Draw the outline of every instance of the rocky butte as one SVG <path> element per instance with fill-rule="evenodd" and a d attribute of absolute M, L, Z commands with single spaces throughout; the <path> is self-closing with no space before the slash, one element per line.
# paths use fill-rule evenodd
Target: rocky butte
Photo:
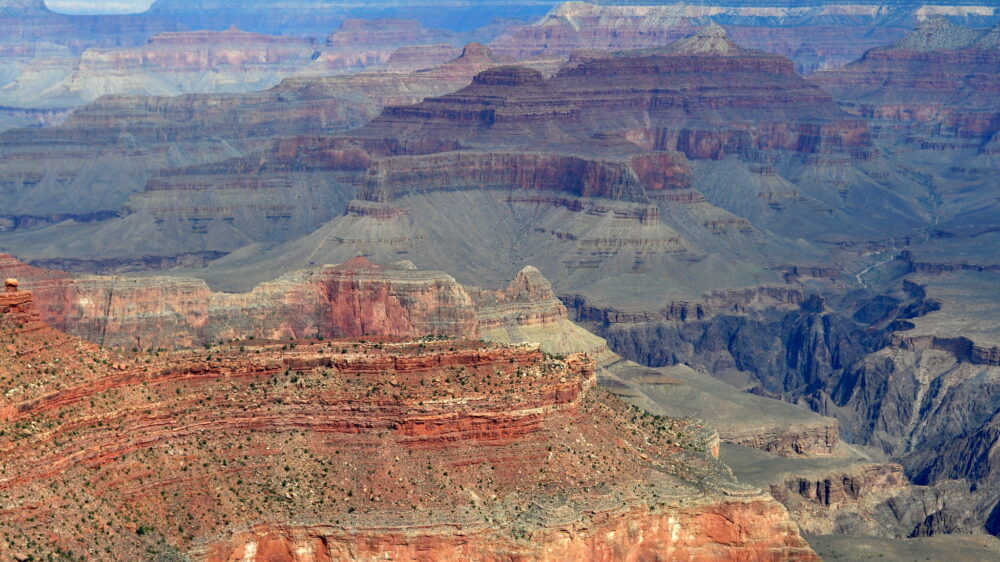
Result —
<path fill-rule="evenodd" d="M 32 296 L 11 283 L 2 298 L 0 366 L 6 391 L 0 402 L 0 490 L 3 551 L 18 560 L 48 556 L 145 558 L 187 556 L 201 561 L 379 559 L 385 556 L 433 560 L 610 559 L 668 556 L 709 560 L 817 560 L 781 506 L 760 490 L 737 484 L 712 455 L 714 433 L 697 423 L 645 414 L 594 388 L 593 364 L 582 356 L 551 357 L 532 345 L 506 346 L 446 338 L 351 340 L 242 343 L 184 352 L 121 355 L 100 349 L 25 317 Z"/>
<path fill-rule="evenodd" d="M 250 293 L 213 293 L 202 280 L 171 277 L 132 278 L 120 276 L 82 276 L 30 267 L 11 257 L 0 255 L 0 275 L 18 276 L 45 304 L 37 308 L 41 318 L 56 328 L 107 347 L 121 349 L 145 349 L 194 347 L 226 340 L 337 338 L 371 335 L 406 337 L 426 336 L 479 337 L 499 343 L 539 342 L 547 352 L 565 355 L 576 352 L 589 352 L 600 358 L 608 353 L 603 341 L 571 323 L 565 306 L 558 300 L 549 282 L 532 266 L 525 267 L 504 287 L 494 290 L 463 286 L 442 272 L 417 270 L 410 262 L 381 267 L 359 256 L 340 265 L 293 272 L 254 288 Z"/>

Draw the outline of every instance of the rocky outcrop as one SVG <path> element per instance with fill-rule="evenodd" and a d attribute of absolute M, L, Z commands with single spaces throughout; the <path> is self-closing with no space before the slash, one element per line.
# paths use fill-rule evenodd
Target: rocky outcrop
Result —
<path fill-rule="evenodd" d="M 505 343 L 526 341 L 539 343 L 546 352 L 562 355 L 585 352 L 600 365 L 613 360 L 613 355 L 608 349 L 605 341 L 570 321 L 567 309 L 556 296 L 550 284 L 536 267 L 527 266 L 518 273 L 506 288 L 491 291 L 473 287 L 468 289 L 475 304 L 478 329 L 484 339 Z"/>
<path fill-rule="evenodd" d="M 802 501 L 814 504 L 827 509 L 835 510 L 847 504 L 861 501 L 864 497 L 877 491 L 887 491 L 893 488 L 904 488 L 908 482 L 899 464 L 871 464 L 858 467 L 857 472 L 847 474 L 827 475 L 819 479 L 810 479 L 803 476 L 794 477 L 778 485 L 772 485 L 770 491 L 773 497 L 787 506 L 791 495 L 798 495 Z"/>
<path fill-rule="evenodd" d="M 19 281 L 15 278 L 6 278 L 4 284 L 4 291 L 0 298 L 0 313 L 7 315 L 11 315 L 10 318 L 33 320 L 38 320 L 38 313 L 32 309 L 33 301 L 33 296 L 31 292 L 19 290 Z"/>
<path fill-rule="evenodd" d="M 446 339 L 261 343 L 244 342 L 179 353 L 112 354 L 48 330 L 23 335 L 2 315 L 3 339 L 14 342 L 0 350 L 0 366 L 8 388 L 0 402 L 0 453 L 8 470 L 0 481 L 7 503 L 0 517 L 3 550 L 24 557 L 95 550 L 126 558 L 181 556 L 204 560 L 303 560 L 424 555 L 437 559 L 562 559 L 581 556 L 610 560 L 625 552 L 638 557 L 672 555 L 719 560 L 817 560 L 781 506 L 757 490 L 737 484 L 707 450 L 713 432 L 695 422 L 645 415 L 594 389 L 593 365 L 580 355 L 560 360 L 529 345 L 510 347 Z"/>

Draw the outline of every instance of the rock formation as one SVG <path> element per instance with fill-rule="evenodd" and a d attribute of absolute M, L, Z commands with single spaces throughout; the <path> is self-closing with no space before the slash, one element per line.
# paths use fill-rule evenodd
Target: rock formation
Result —
<path fill-rule="evenodd" d="M 1000 74 L 1000 50 L 992 40 L 998 30 L 982 30 L 956 25 L 943 18 L 931 18 L 924 21 L 910 34 L 891 46 L 872 49 L 856 61 L 842 69 L 816 74 L 812 79 L 829 91 L 847 107 L 867 117 L 892 122 L 901 122 L 935 131 L 936 136 L 955 139 L 988 138 L 997 132 L 996 123 L 998 111 L 993 85 Z"/>
<path fill-rule="evenodd" d="M 0 298 L 0 313 L 21 319 L 27 319 L 37 321 L 39 314 L 32 309 L 33 300 L 31 291 L 23 291 L 19 290 L 19 281 L 14 278 L 6 278 L 4 284 L 4 292 Z"/>
<path fill-rule="evenodd" d="M 0 478 L 4 551 L 16 559 L 95 552 L 130 558 L 185 556 L 203 560 L 300 560 L 427 556 L 439 560 L 488 559 L 677 556 L 718 560 L 817 560 L 781 506 L 759 491 L 735 483 L 707 450 L 713 433 L 697 423 L 647 415 L 593 388 L 593 365 L 579 355 L 560 360 L 529 345 L 507 347 L 449 339 L 306 342 L 216 346 L 198 351 L 123 356 L 100 350 L 44 326 L 29 334 L 6 313 L 0 319 L 4 347 L 0 352 L 5 391 L 0 407 L 4 471 Z"/>
<path fill-rule="evenodd" d="M 482 338 L 499 343 L 539 342 L 546 352 L 564 355 L 585 351 L 602 361 L 609 353 L 604 341 L 569 321 L 567 308 L 558 300 L 549 282 L 533 267 L 526 267 L 505 287 L 498 290 L 464 287 L 444 273 L 418 270 L 410 264 L 380 267 L 359 256 L 341 265 L 292 272 L 243 294 L 213 293 L 202 280 L 170 277 L 133 278 L 88 276 L 73 278 L 70 274 L 30 267 L 11 257 L 0 254 L 0 276 L 18 276 L 39 295 L 45 304 L 38 310 L 44 320 L 59 329 L 107 347 L 146 349 L 192 347 L 228 340 L 362 337 L 374 335 L 413 337 L 427 335 Z"/>
<path fill-rule="evenodd" d="M 52 128 L 9 131 L 0 136 L 0 151 L 9 162 L 1 179 L 9 191 L 4 206 L 7 221 L 13 228 L 30 228 L 70 219 L 85 223 L 112 217 L 133 191 L 141 190 L 156 171 L 189 167 L 193 169 L 173 172 L 152 186 L 147 194 L 129 205 L 130 211 L 148 211 L 141 220 L 162 220 L 162 212 L 174 208 L 180 224 L 214 210 L 232 213 L 235 198 L 223 195 L 237 193 L 252 218 L 235 226 L 250 233 L 268 222 L 267 216 L 283 216 L 288 210 L 274 209 L 277 198 L 285 205 L 298 198 L 281 190 L 275 198 L 259 188 L 268 185 L 309 192 L 321 178 L 294 178 L 285 169 L 251 188 L 235 192 L 232 178 L 211 178 L 240 172 L 227 166 L 199 168 L 195 166 L 240 156 L 272 143 L 272 136 L 316 135 L 360 125 L 391 103 L 410 103 L 468 85 L 473 75 L 501 62 L 481 45 L 470 44 L 458 57 L 424 72 L 409 70 L 333 77 L 289 79 L 276 87 L 257 94 L 184 95 L 173 97 L 109 96 L 79 109 L 65 124 Z M 343 210 L 345 201 L 338 204 L 333 187 L 307 197 L 325 197 L 323 215 L 308 217 L 292 214 L 305 233 Z M 211 187 L 214 179 L 224 188 L 221 201 L 205 201 L 206 197 L 219 197 Z M 124 241 L 114 233 L 98 245 L 109 248 Z M 168 233 L 172 246 L 183 245 L 184 231 Z M 151 254 L 150 249 L 131 248 L 118 254 Z M 253 174 L 262 173 L 260 159 L 255 157 Z M 204 130 L 215 130 L 216 136 L 205 137 Z M 252 201 L 264 192 L 264 201 Z"/>
<path fill-rule="evenodd" d="M 622 50 L 661 47 L 688 35 L 695 29 L 713 21 L 722 24 L 736 43 L 745 47 L 775 53 L 792 59 L 800 73 L 839 67 L 854 60 L 867 50 L 893 42 L 906 34 L 908 25 L 925 16 L 920 7 L 903 5 L 882 6 L 827 2 L 809 5 L 772 3 L 741 4 L 733 2 L 654 5 L 602 5 L 580 2 L 566 2 L 554 8 L 543 18 L 531 25 L 511 27 L 491 43 L 497 51 L 520 58 L 541 53 L 567 55 L 580 49 Z M 995 8 L 983 6 L 952 7 L 948 15 L 974 22 L 995 22 Z"/>
<path fill-rule="evenodd" d="M 406 127 L 409 137 L 431 136 L 451 138 L 470 145 L 490 143 L 521 144 L 544 142 L 552 146 L 586 139 L 605 150 L 614 140 L 594 137 L 598 133 L 645 136 L 654 150 L 679 150 L 691 158 L 717 158 L 731 151 L 778 148 L 809 153 L 863 149 L 867 142 L 865 124 L 838 110 L 826 94 L 796 76 L 790 62 L 782 57 L 745 50 L 728 41 L 717 26 L 657 51 L 615 54 L 582 54 L 550 80 L 521 67 L 497 68 L 479 75 L 471 86 L 455 93 L 408 107 L 389 107 L 378 120 L 351 135 L 368 137 L 397 135 Z M 701 87 L 718 80 L 745 89 L 738 97 L 731 88 L 716 86 L 716 91 Z M 647 114 L 645 131 L 631 130 Z M 755 122 L 756 134 L 747 121 Z M 586 143 L 576 149 L 587 150 Z"/>
<path fill-rule="evenodd" d="M 85 50 L 77 61 L 64 68 L 64 77 L 54 80 L 52 71 L 41 71 L 28 67 L 21 76 L 0 89 L 0 100 L 7 106 L 31 108 L 42 107 L 73 108 L 108 94 L 171 95 L 188 92 L 234 92 L 259 90 L 275 85 L 284 77 L 306 66 L 318 48 L 310 40 L 262 35 L 231 29 L 224 31 L 171 32 L 155 35 L 146 45 L 124 48 L 98 48 Z M 51 67 L 51 61 L 45 60 L 38 63 Z"/>
<path fill-rule="evenodd" d="M 478 333 L 475 305 L 466 291 L 450 277 L 442 273 L 379 267 L 360 257 L 341 265 L 291 273 L 244 294 L 212 293 L 203 280 L 161 277 L 148 278 L 98 277 L 37 279 L 31 284 L 46 303 L 40 311 L 47 321 L 58 328 L 108 347 L 149 349 L 197 346 L 222 340 L 355 337 L 368 335 L 409 336 L 435 335 L 475 337 Z M 4 267 L 3 272 L 18 270 Z"/>

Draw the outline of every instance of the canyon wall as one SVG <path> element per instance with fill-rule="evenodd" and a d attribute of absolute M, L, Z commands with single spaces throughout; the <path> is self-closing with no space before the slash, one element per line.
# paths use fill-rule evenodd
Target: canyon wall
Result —
<path fill-rule="evenodd" d="M 782 507 L 758 490 L 735 483 L 709 451 L 714 432 L 697 422 L 645 415 L 594 389 L 593 363 L 578 354 L 561 360 L 530 345 L 507 347 L 446 338 L 352 340 L 222 345 L 194 351 L 127 354 L 111 352 L 63 335 L 44 324 L 26 333 L 19 311 L 0 316 L 5 346 L 0 354 L 5 383 L 10 387 L 0 404 L 2 454 L 9 469 L 0 480 L 7 507 L 0 516 L 4 549 L 16 558 L 98 551 L 129 557 L 184 556 L 206 560 L 323 560 L 348 555 L 365 559 L 384 552 L 441 559 L 539 559 L 581 556 L 610 560 L 625 552 L 646 557 L 671 553 L 721 560 L 817 560 Z M 7 293 L 25 301 L 26 293 L 9 284 Z"/>

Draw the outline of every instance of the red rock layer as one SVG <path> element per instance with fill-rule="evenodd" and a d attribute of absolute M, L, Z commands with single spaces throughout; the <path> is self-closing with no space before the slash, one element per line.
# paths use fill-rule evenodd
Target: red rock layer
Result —
<path fill-rule="evenodd" d="M 507 347 L 435 338 L 406 342 L 391 340 L 225 346 L 180 353 L 122 355 L 108 353 L 48 329 L 24 334 L 5 316 L 0 316 L 0 370 L 6 390 L 0 400 L 0 501 L 0 548 L 14 558 L 61 556 L 76 558 L 140 559 L 177 556 L 203 560 L 289 560 L 375 559 L 385 553 L 428 560 L 467 559 L 500 560 L 682 556 L 697 560 L 817 560 L 779 505 L 758 491 L 736 484 L 707 452 L 710 430 L 691 422 L 646 415 L 592 389 L 592 364 L 578 356 L 561 361 L 529 346 Z"/>
<path fill-rule="evenodd" d="M 202 280 L 163 277 L 159 278 L 87 277 L 75 279 L 53 273 L 26 276 L 44 304 L 38 309 L 44 319 L 58 328 L 108 347 L 150 349 L 194 346 L 221 340 L 254 338 L 277 339 L 308 337 L 332 338 L 374 335 L 416 336 L 426 335 L 477 336 L 478 328 L 474 304 L 465 289 L 444 273 L 379 267 L 360 257 L 341 265 L 291 273 L 245 294 L 213 293 Z M 10 259 L 12 267 L 5 267 L 0 259 L 0 274 L 12 276 L 27 272 L 27 266 Z"/>
<path fill-rule="evenodd" d="M 649 513 L 644 509 L 624 514 L 599 514 L 585 531 L 570 524 L 561 529 L 531 534 L 530 541 L 546 545 L 544 552 L 521 541 L 502 541 L 476 534 L 465 535 L 459 544 L 450 544 L 434 534 L 419 532 L 386 536 L 377 532 L 357 532 L 349 534 L 330 528 L 297 526 L 263 527 L 240 535 L 227 544 L 213 545 L 207 557 L 209 562 L 226 562 L 275 560 L 301 562 L 317 562 L 327 560 L 346 560 L 373 561 L 387 558 L 424 561 L 469 561 L 490 562 L 583 560 L 597 562 L 670 559 L 710 562 L 749 560 L 765 562 L 819 560 L 812 552 L 805 550 L 787 529 L 785 511 L 767 502 L 739 501 L 687 509 L 668 515 Z"/>

